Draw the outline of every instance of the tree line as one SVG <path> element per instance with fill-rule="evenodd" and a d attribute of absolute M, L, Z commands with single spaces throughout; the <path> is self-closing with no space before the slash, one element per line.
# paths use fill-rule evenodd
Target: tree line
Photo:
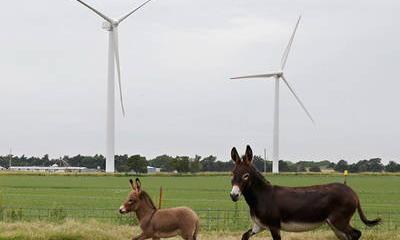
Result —
<path fill-rule="evenodd" d="M 195 157 L 181 156 L 174 157 L 166 155 L 158 156 L 152 159 L 146 159 L 146 157 L 139 155 L 115 155 L 115 162 L 116 172 L 127 172 L 146 173 L 149 166 L 160 168 L 162 172 L 192 173 L 201 172 L 227 172 L 232 170 L 235 164 L 231 161 L 220 161 L 214 156 L 203 157 L 196 155 Z M 328 161 L 302 161 L 294 163 L 289 161 L 279 161 L 279 168 L 281 172 L 320 172 L 324 170 L 333 170 L 337 172 L 342 172 L 346 170 L 353 173 L 366 172 L 400 172 L 400 165 L 394 161 L 390 161 L 386 166 L 379 157 L 367 160 L 361 160 L 356 163 L 349 164 L 346 160 L 341 160 L 336 163 Z M 67 162 L 70 166 L 104 170 L 105 168 L 105 157 L 101 155 L 88 156 L 78 155 L 70 157 L 66 155 L 60 159 L 51 159 L 47 154 L 42 157 L 10 156 L 0 156 L 0 166 L 8 168 L 11 160 L 11 166 L 43 166 L 47 167 L 55 164 L 59 164 L 61 160 Z M 260 171 L 272 172 L 272 161 L 265 161 L 261 156 L 255 156 L 253 160 L 254 166 Z"/>

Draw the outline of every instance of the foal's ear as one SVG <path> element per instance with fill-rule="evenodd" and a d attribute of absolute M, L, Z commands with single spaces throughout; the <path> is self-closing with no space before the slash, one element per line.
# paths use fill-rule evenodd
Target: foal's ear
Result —
<path fill-rule="evenodd" d="M 244 156 L 245 161 L 247 164 L 251 164 L 251 163 L 253 159 L 253 153 L 251 147 L 248 145 L 247 145 L 246 149 L 245 158 Z"/>
<path fill-rule="evenodd" d="M 135 183 L 136 181 L 136 187 L 138 192 L 141 192 L 141 183 L 139 179 L 140 178 L 136 178 Z"/>
<path fill-rule="evenodd" d="M 240 164 L 241 160 L 240 155 L 238 153 L 236 148 L 234 146 L 231 151 L 231 157 L 233 161 L 237 164 Z"/>
<path fill-rule="evenodd" d="M 129 181 L 130 183 L 130 187 L 131 185 L 132 190 L 136 190 L 136 188 L 132 179 L 130 179 Z"/>

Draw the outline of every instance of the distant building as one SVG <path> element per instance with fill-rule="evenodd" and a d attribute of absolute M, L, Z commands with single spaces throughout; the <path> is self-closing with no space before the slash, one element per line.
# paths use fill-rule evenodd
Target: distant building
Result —
<path fill-rule="evenodd" d="M 60 172 L 94 172 L 98 170 L 94 169 L 89 169 L 85 167 L 69 167 L 71 166 L 65 167 L 60 167 L 56 164 L 53 165 L 49 167 L 26 166 L 13 166 L 8 170 L 15 171 L 21 171 L 40 172 L 51 172 L 55 173 Z"/>
<path fill-rule="evenodd" d="M 156 173 L 161 172 L 161 168 L 157 168 L 149 166 L 147 166 L 147 172 L 150 173 Z"/>

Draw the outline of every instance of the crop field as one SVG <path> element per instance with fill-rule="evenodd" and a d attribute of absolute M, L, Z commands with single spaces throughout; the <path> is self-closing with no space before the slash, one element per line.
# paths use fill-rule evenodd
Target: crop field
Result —
<path fill-rule="evenodd" d="M 100 221 L 105 221 L 118 216 L 117 210 L 126 197 L 130 189 L 128 182 L 130 176 L 86 176 L 78 175 L 74 176 L 52 175 L 8 175 L 2 174 L 0 178 L 0 208 L 3 208 L 3 220 L 47 220 L 52 216 L 57 220 L 69 218 L 76 219 L 96 219 Z M 235 205 L 228 196 L 231 189 L 229 175 L 210 175 L 208 176 L 142 176 L 141 180 L 143 189 L 151 195 L 157 204 L 160 186 L 164 189 L 163 207 L 188 206 L 196 210 L 202 219 L 203 228 L 211 230 L 237 229 L 245 229 L 249 224 L 247 204 L 243 200 Z M 363 208 L 369 218 L 374 218 L 379 214 L 384 220 L 383 228 L 390 230 L 400 228 L 400 176 L 392 175 L 354 175 L 349 177 L 347 183 L 359 194 Z M 286 175 L 267 175 L 267 179 L 276 185 L 297 186 L 302 186 L 335 182 L 343 182 L 343 177 L 339 175 L 300 175 L 288 174 Z M 360 225 L 358 216 L 354 219 L 356 225 Z"/>

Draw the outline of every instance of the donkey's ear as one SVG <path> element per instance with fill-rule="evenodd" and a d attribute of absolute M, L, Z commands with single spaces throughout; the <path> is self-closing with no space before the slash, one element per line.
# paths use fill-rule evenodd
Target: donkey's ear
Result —
<path fill-rule="evenodd" d="M 136 190 L 135 184 L 134 183 L 132 179 L 130 179 L 130 181 L 129 179 L 130 185 L 132 189 L 132 190 Z"/>
<path fill-rule="evenodd" d="M 246 148 L 245 158 L 244 158 L 246 163 L 248 164 L 252 164 L 251 163 L 253 159 L 253 153 L 251 148 L 248 144 Z"/>
<path fill-rule="evenodd" d="M 138 192 L 141 192 L 141 183 L 139 179 L 140 178 L 136 178 L 135 183 L 136 181 L 136 187 Z"/>
<path fill-rule="evenodd" d="M 240 155 L 238 153 L 236 148 L 234 146 L 231 151 L 231 157 L 233 161 L 237 164 L 240 164 L 241 160 Z"/>

